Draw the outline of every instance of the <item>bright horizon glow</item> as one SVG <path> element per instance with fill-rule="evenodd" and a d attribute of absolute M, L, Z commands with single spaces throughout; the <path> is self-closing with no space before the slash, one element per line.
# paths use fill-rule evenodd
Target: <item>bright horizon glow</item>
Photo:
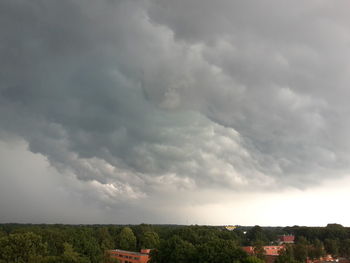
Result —
<path fill-rule="evenodd" d="M 162 208 L 172 216 L 175 208 L 179 214 L 188 214 L 189 216 L 180 217 L 176 220 L 165 217 L 165 221 L 149 220 L 141 217 L 134 220 L 133 224 L 147 223 L 152 224 L 216 225 L 269 226 L 325 226 L 329 223 L 337 223 L 346 226 L 350 226 L 350 212 L 343 208 L 344 204 L 338 200 L 348 200 L 349 194 L 350 177 L 344 177 L 337 180 L 325 181 L 318 186 L 304 190 L 288 189 L 279 192 L 241 193 L 231 194 L 227 192 L 216 193 L 211 191 L 200 193 L 206 196 L 215 194 L 218 199 L 226 200 L 224 202 L 201 205 L 194 204 L 182 207 L 174 207 Z M 131 223 L 126 221 L 118 221 L 118 211 L 113 212 L 108 209 L 102 210 L 97 205 L 92 205 L 86 202 L 80 197 L 74 200 L 70 199 L 75 195 L 64 190 L 65 185 L 72 183 L 75 179 L 63 175 L 51 168 L 45 157 L 40 154 L 34 154 L 26 149 L 27 145 L 22 141 L 10 144 L 0 140 L 0 155 L 2 159 L 0 172 L 13 178 L 11 187 L 17 190 L 10 195 L 7 190 L 9 186 L 0 185 L 0 200 L 5 200 L 13 205 L 13 215 L 2 215 L 0 223 L 48 223 L 53 224 L 57 223 L 70 224 L 126 224 Z M 25 200 L 35 200 L 35 210 L 28 213 L 25 207 L 31 205 Z M 26 180 L 28 170 L 34 173 L 32 182 L 21 184 Z M 19 166 L 12 165 L 19 156 L 25 161 Z M 81 213 L 85 213 L 87 220 L 80 220 Z M 70 202 L 68 209 L 63 204 L 59 201 Z M 49 177 L 56 178 L 54 183 L 50 182 Z M 54 204 L 58 204 L 47 209 L 47 204 Z M 339 220 L 339 213 L 342 213 L 341 220 Z M 61 186 L 57 189 L 56 184 Z"/>

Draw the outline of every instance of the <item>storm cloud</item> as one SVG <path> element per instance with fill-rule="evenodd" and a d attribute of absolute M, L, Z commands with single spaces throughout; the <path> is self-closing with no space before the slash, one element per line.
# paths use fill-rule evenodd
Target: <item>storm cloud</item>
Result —
<path fill-rule="evenodd" d="M 4 142 L 19 141 L 31 151 L 45 157 L 54 170 L 54 177 L 61 176 L 60 182 L 69 181 L 65 186 L 72 193 L 79 194 L 102 209 L 124 209 L 134 218 L 142 215 L 150 220 L 165 211 L 162 207 L 175 207 L 191 202 L 208 204 L 214 202 L 216 192 L 236 193 L 260 191 L 276 191 L 286 188 L 306 189 L 327 180 L 348 174 L 350 169 L 349 117 L 350 23 L 346 10 L 350 8 L 348 1 L 294 1 L 166 0 L 121 0 L 85 1 L 1 0 L 0 5 L 0 139 Z M 2 175 L 1 181 L 5 184 L 9 177 Z M 30 170 L 26 176 L 30 181 Z"/>

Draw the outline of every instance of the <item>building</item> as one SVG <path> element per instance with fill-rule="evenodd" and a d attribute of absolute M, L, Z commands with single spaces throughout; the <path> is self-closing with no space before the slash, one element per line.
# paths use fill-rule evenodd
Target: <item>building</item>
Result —
<path fill-rule="evenodd" d="M 265 256 L 278 256 L 280 253 L 280 251 L 284 250 L 284 246 L 263 246 Z M 254 255 L 254 247 L 252 246 L 246 246 L 241 248 L 246 252 L 251 255 Z"/>
<path fill-rule="evenodd" d="M 334 257 L 331 255 L 326 255 L 318 259 L 310 259 L 308 258 L 306 263 L 350 263 L 350 259 L 341 257 Z"/>
<path fill-rule="evenodd" d="M 279 246 L 275 245 L 277 246 L 263 246 L 264 251 L 265 261 L 267 263 L 274 263 L 277 258 L 282 250 L 286 249 L 285 248 L 284 246 Z M 250 255 L 254 255 L 255 254 L 254 247 L 252 246 L 251 246 L 242 247 L 242 249 Z"/>
<path fill-rule="evenodd" d="M 112 258 L 118 259 L 120 262 L 121 263 L 146 263 L 149 261 L 150 257 L 150 249 L 141 249 L 141 252 L 134 252 L 117 249 L 113 249 L 115 250 L 109 250 L 108 252 Z"/>
<path fill-rule="evenodd" d="M 224 229 L 231 231 L 235 230 L 237 227 L 236 226 L 228 225 L 224 227 L 226 228 Z"/>
<path fill-rule="evenodd" d="M 293 244 L 295 239 L 295 236 L 293 235 L 280 235 L 282 236 L 278 236 L 278 238 L 277 242 L 280 244 Z"/>

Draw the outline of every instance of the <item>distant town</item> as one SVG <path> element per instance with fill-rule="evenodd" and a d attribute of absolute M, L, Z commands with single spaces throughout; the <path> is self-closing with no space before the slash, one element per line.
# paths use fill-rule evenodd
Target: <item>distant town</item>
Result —
<path fill-rule="evenodd" d="M 151 225 L 147 224 L 133 225 L 60 225 L 0 224 L 0 263 L 20 262 L 39 263 L 69 262 L 88 263 L 193 263 L 241 263 L 330 263 L 334 262 L 345 263 L 350 263 L 350 228 L 337 224 L 329 224 L 324 227 L 307 227 L 303 226 L 281 227 L 239 226 L 205 226 L 193 225 L 189 226 L 177 225 Z"/>

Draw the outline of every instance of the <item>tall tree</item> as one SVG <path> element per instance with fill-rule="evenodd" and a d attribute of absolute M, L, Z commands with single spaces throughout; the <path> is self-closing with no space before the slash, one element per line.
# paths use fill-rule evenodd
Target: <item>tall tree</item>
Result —
<path fill-rule="evenodd" d="M 252 243 L 252 246 L 255 242 L 259 241 L 266 242 L 267 240 L 267 239 L 262 228 L 260 226 L 256 225 L 247 232 L 247 237 L 251 245 Z"/>
<path fill-rule="evenodd" d="M 136 238 L 131 228 L 127 227 L 124 227 L 121 231 L 119 235 L 119 247 L 120 249 L 134 251 L 136 248 Z"/>
<path fill-rule="evenodd" d="M 23 263 L 33 262 L 34 258 L 45 256 L 47 252 L 47 245 L 42 242 L 41 236 L 35 234 L 30 232 L 27 233 L 11 234 L 7 236 L 0 238 L 0 263 L 2 259 L 2 261 L 6 262 Z"/>
<path fill-rule="evenodd" d="M 114 248 L 114 242 L 112 237 L 109 232 L 107 227 L 97 228 L 97 239 L 99 244 L 102 251 L 106 251 L 106 250 Z"/>
<path fill-rule="evenodd" d="M 196 249 L 194 245 L 188 241 L 182 240 L 179 236 L 175 235 L 168 240 L 164 240 L 161 242 L 159 250 L 156 250 L 156 253 L 152 253 L 151 260 L 152 263 L 181 263 L 196 262 L 195 257 L 196 253 Z"/>
<path fill-rule="evenodd" d="M 350 239 L 348 239 L 350 238 L 346 239 L 341 243 L 340 250 L 340 254 L 344 257 L 345 257 L 349 258 L 350 256 Z"/>
<path fill-rule="evenodd" d="M 0 230 L 0 238 L 3 237 L 7 236 L 6 235 L 6 233 Z"/>
<path fill-rule="evenodd" d="M 158 247 L 160 242 L 160 241 L 159 237 L 157 233 L 153 231 L 147 231 L 142 235 L 140 240 L 141 246 L 141 248 L 149 248 L 153 249 Z"/>
<path fill-rule="evenodd" d="M 64 252 L 62 256 L 63 262 L 66 263 L 82 263 L 89 262 L 89 260 L 87 258 L 83 257 L 77 252 L 74 249 L 72 245 L 68 243 L 64 243 Z"/>
<path fill-rule="evenodd" d="M 276 263 L 297 263 L 294 256 L 294 246 L 292 245 L 286 245 L 285 249 L 284 250 L 280 252 L 280 254 L 276 260 Z"/>
<path fill-rule="evenodd" d="M 300 262 L 306 262 L 306 261 L 308 257 L 309 245 L 308 241 L 304 237 L 300 237 L 297 242 L 294 248 L 295 255 L 295 259 Z"/>
<path fill-rule="evenodd" d="M 309 250 L 308 254 L 309 258 L 314 259 L 318 259 L 324 255 L 324 250 L 322 242 L 318 239 L 315 239 L 312 245 Z"/>
<path fill-rule="evenodd" d="M 346 231 L 346 230 L 342 225 L 338 224 L 328 224 L 325 229 L 326 229 L 326 234 L 327 238 L 332 239 L 345 239 L 347 234 Z"/>
<path fill-rule="evenodd" d="M 242 262 L 242 260 L 247 259 L 247 255 L 241 248 L 237 246 L 235 242 L 231 240 L 215 239 L 208 242 L 197 246 L 197 251 L 196 256 L 197 262 L 204 263 L 223 263 Z"/>
<path fill-rule="evenodd" d="M 339 252 L 340 245 L 339 244 L 339 240 L 337 239 L 325 239 L 324 242 L 326 252 L 334 256 L 338 256 Z"/>

